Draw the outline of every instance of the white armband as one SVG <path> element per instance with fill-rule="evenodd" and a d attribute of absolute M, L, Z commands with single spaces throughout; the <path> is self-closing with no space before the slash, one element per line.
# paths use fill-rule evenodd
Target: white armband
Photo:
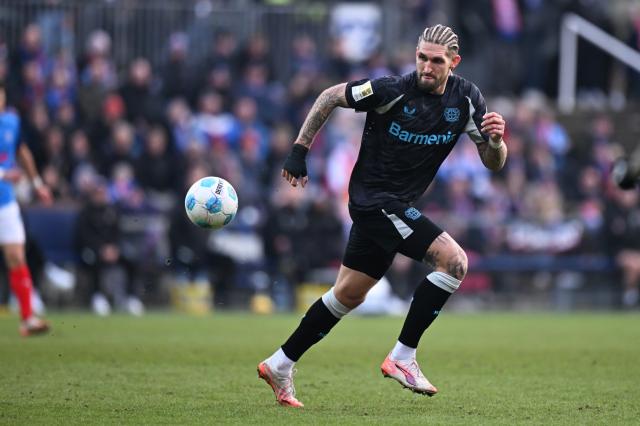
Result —
<path fill-rule="evenodd" d="M 4 178 L 5 174 L 5 170 L 2 168 L 0 168 L 0 180 L 2 180 Z"/>

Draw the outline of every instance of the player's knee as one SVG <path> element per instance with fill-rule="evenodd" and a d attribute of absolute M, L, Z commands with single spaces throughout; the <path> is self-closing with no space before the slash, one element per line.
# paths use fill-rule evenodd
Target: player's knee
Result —
<path fill-rule="evenodd" d="M 350 312 L 352 308 L 344 304 L 337 298 L 336 293 L 336 287 L 331 287 L 322 297 L 322 301 L 327 308 L 335 317 L 339 319 L 346 315 Z"/>
<path fill-rule="evenodd" d="M 447 274 L 461 281 L 466 275 L 468 268 L 468 259 L 466 254 L 458 244 L 452 241 L 451 243 L 432 251 L 437 255 L 432 257 L 428 252 L 425 262 L 436 270 Z"/>
<path fill-rule="evenodd" d="M 445 232 L 443 232 L 432 242 L 428 249 L 424 258 L 424 262 L 436 270 L 445 273 L 458 280 L 462 280 L 466 274 L 468 266 L 468 260 L 464 251 L 450 235 Z"/>
<path fill-rule="evenodd" d="M 22 251 L 18 249 L 12 248 L 7 248 L 4 253 L 5 261 L 9 270 L 20 266 L 26 263 L 25 257 Z"/>
<path fill-rule="evenodd" d="M 468 259 L 466 253 L 458 246 L 454 253 L 447 260 L 446 267 L 446 271 L 448 274 L 461 281 L 465 276 L 467 272 L 468 268 Z"/>
<path fill-rule="evenodd" d="M 465 277 L 468 267 L 468 260 L 465 252 L 457 245 L 441 255 L 439 260 L 435 265 L 435 270 L 445 273 L 454 278 L 460 281 Z"/>
<path fill-rule="evenodd" d="M 366 296 L 366 292 L 358 291 L 345 286 L 335 286 L 334 289 L 334 293 L 337 300 L 343 305 L 350 309 L 353 309 L 360 305 L 364 301 Z"/>

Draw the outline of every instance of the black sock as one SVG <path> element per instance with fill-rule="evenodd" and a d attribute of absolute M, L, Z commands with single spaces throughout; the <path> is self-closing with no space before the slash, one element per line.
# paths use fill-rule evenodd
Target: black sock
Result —
<path fill-rule="evenodd" d="M 420 339 L 425 331 L 436 318 L 447 300 L 451 294 L 435 285 L 426 278 L 417 286 L 410 307 L 398 340 L 403 344 L 412 348 L 417 348 Z"/>
<path fill-rule="evenodd" d="M 338 323 L 339 319 L 332 314 L 320 298 L 310 307 L 301 321 L 299 326 L 282 346 L 283 351 L 287 357 L 294 361 L 298 361 L 301 356 L 312 346 L 318 342 Z"/>

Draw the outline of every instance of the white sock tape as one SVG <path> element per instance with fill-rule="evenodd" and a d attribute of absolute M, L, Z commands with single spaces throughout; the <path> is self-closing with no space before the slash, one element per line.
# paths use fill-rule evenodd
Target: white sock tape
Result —
<path fill-rule="evenodd" d="M 427 275 L 427 279 L 432 283 L 438 287 L 450 293 L 454 293 L 459 287 L 461 283 L 461 281 L 443 272 L 435 271 Z"/>
<path fill-rule="evenodd" d="M 349 313 L 352 310 L 339 302 L 335 296 L 334 291 L 334 287 L 333 287 L 322 296 L 322 300 L 325 305 L 334 316 L 339 319 Z"/>

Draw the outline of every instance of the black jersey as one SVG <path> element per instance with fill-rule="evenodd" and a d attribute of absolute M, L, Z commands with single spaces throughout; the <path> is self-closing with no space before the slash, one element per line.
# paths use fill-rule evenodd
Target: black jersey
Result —
<path fill-rule="evenodd" d="M 349 187 L 350 208 L 361 210 L 371 210 L 399 203 L 410 204 L 422 195 L 433 179 L 437 171 L 463 132 L 467 133 L 476 144 L 488 141 L 488 136 L 480 132 L 482 117 L 487 111 L 483 96 L 475 85 L 461 77 L 452 74 L 448 78 L 445 91 L 442 95 L 430 94 L 418 89 L 416 72 L 400 76 L 393 76 L 349 82 L 346 88 L 346 96 L 349 106 L 359 111 L 368 111 L 359 154 L 351 176 Z"/>

